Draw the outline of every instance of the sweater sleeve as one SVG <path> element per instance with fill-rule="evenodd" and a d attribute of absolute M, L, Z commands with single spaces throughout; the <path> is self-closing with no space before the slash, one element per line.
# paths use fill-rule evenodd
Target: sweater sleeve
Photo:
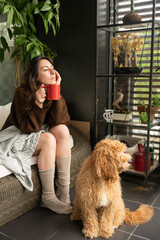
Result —
<path fill-rule="evenodd" d="M 28 134 L 34 132 L 38 132 L 41 128 L 44 122 L 45 117 L 47 110 L 47 108 L 43 108 L 43 109 L 40 108 L 35 104 L 34 103 L 29 112 L 24 112 L 24 107 L 26 104 L 25 91 L 21 88 L 17 88 L 15 94 L 12 105 L 11 110 L 12 121 L 13 121 L 15 126 L 20 129 L 23 133 L 27 133 Z"/>
<path fill-rule="evenodd" d="M 61 96 L 60 100 L 56 100 L 52 101 L 52 104 L 48 112 L 47 113 L 46 122 L 49 126 L 50 127 L 55 126 L 61 124 L 69 125 L 70 121 L 70 118 L 66 104 L 66 103 L 63 97 Z"/>

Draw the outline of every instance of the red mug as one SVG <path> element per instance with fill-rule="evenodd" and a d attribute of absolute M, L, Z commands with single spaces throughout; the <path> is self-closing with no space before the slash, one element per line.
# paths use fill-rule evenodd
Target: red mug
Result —
<path fill-rule="evenodd" d="M 60 98 L 60 84 L 49 84 L 45 86 L 42 87 L 47 89 L 47 92 L 46 95 L 47 93 L 46 98 L 49 100 L 59 100 Z"/>

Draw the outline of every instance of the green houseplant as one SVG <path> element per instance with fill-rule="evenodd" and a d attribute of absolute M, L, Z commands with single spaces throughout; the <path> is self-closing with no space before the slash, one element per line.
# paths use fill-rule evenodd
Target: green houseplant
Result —
<path fill-rule="evenodd" d="M 147 112 L 141 112 L 139 118 L 142 124 L 143 123 L 147 123 L 148 121 L 148 116 Z"/>
<path fill-rule="evenodd" d="M 152 106 L 159 108 L 160 108 L 160 95 L 154 95 L 152 98 Z"/>
<path fill-rule="evenodd" d="M 38 55 L 47 55 L 54 58 L 56 54 L 44 43 L 36 36 L 36 30 L 35 17 L 40 16 L 44 25 L 45 32 L 46 36 L 50 28 L 55 36 L 57 30 L 60 26 L 59 17 L 59 10 L 60 4 L 59 0 L 55 0 L 54 4 L 51 3 L 51 0 L 42 1 L 34 0 L 0 0 L 0 15 L 6 16 L 6 25 L 2 29 L 0 33 L 0 62 L 4 62 L 4 55 L 5 51 L 11 52 L 10 50 L 7 39 L 4 35 L 4 31 L 7 30 L 8 35 L 10 39 L 14 39 L 14 50 L 11 54 L 11 58 L 15 57 L 18 68 L 21 64 L 24 68 L 29 60 Z"/>
<path fill-rule="evenodd" d="M 137 107 L 140 115 L 140 118 L 141 122 L 146 122 L 147 124 L 148 118 L 149 106 L 146 104 L 145 103 L 142 99 L 140 102 L 139 100 L 139 103 Z M 151 107 L 151 123 L 153 122 L 155 115 L 158 110 L 159 107 L 160 109 L 160 95 L 156 94 L 154 94 L 152 98 Z"/>

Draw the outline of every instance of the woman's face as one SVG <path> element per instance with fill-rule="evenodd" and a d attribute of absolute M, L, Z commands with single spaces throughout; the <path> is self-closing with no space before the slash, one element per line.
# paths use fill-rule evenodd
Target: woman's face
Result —
<path fill-rule="evenodd" d="M 39 64 L 38 71 L 38 76 L 37 80 L 41 83 L 46 85 L 51 84 L 55 84 L 56 82 L 56 71 L 53 66 L 48 60 L 44 59 L 42 59 Z"/>

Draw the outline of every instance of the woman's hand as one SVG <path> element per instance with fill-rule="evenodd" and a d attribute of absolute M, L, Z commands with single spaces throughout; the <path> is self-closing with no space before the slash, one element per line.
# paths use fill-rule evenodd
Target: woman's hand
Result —
<path fill-rule="evenodd" d="M 41 108 L 43 108 L 43 104 L 46 99 L 46 91 L 44 87 L 44 85 L 43 83 L 39 90 L 36 91 L 36 95 L 35 104 L 39 106 Z"/>
<path fill-rule="evenodd" d="M 60 85 L 62 79 L 61 78 L 58 72 L 55 70 L 56 78 L 56 84 L 59 85 Z"/>

